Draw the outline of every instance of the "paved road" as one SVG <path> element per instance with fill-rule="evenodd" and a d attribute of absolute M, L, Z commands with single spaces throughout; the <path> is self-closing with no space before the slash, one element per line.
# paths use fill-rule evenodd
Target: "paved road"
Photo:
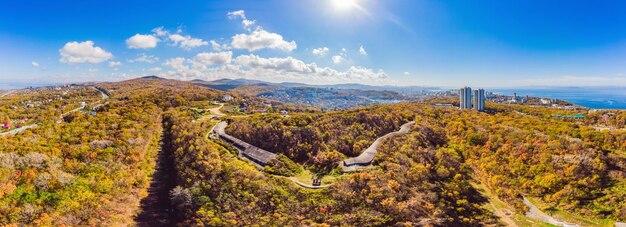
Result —
<path fill-rule="evenodd" d="M 0 132 L 0 136 L 5 136 L 10 134 L 14 135 L 22 132 L 26 130 L 27 129 L 33 128 L 37 127 L 37 124 L 32 124 L 30 125 L 22 126 L 22 127 L 11 130 L 7 132 L 1 133 Z"/>
<path fill-rule="evenodd" d="M 0 94 L 0 97 L 4 97 L 9 95 L 15 92 L 15 90 L 10 90 L 2 94 Z"/>
<path fill-rule="evenodd" d="M 102 99 L 94 104 L 93 108 L 97 108 L 102 106 L 107 103 L 102 103 L 102 101 L 110 97 L 102 90 L 98 88 L 94 87 L 91 87 L 94 89 L 100 92 L 102 96 Z M 62 118 L 74 112 L 76 112 L 83 109 L 87 105 L 80 105 L 82 106 L 69 111 L 62 114 L 61 114 L 60 118 Z"/>
<path fill-rule="evenodd" d="M 15 135 L 24 131 L 27 129 L 34 128 L 38 126 L 38 124 L 32 124 L 24 126 L 14 129 L 7 132 L 1 133 L 0 132 L 0 136 L 5 136 L 10 134 Z M 84 106 L 81 106 L 81 107 L 71 110 L 65 113 L 61 114 L 60 118 L 62 118 L 67 115 L 74 112 L 78 111 L 84 108 Z"/>
<path fill-rule="evenodd" d="M 401 126 L 400 130 L 392 132 L 380 137 L 373 142 L 371 146 L 370 146 L 362 152 L 362 154 L 357 157 L 348 159 L 345 161 L 350 163 L 355 162 L 371 163 L 374 157 L 377 153 L 377 150 L 384 139 L 395 136 L 408 133 L 410 130 L 411 126 L 416 123 L 412 121 Z M 226 121 L 222 121 L 217 124 L 210 129 L 211 134 L 216 135 L 225 135 L 225 129 L 227 125 Z M 292 177 L 287 178 L 293 181 L 293 182 L 302 187 L 308 188 L 315 189 L 325 188 L 331 186 L 332 184 L 317 186 L 310 185 L 303 183 Z M 348 167 L 342 165 L 345 171 L 347 172 L 356 170 L 356 165 Z M 218 111 L 222 106 L 211 109 L 212 114 L 224 114 Z M 214 138 L 218 138 L 215 135 Z"/>
<path fill-rule="evenodd" d="M 28 125 L 8 131 L 9 132 L 0 133 L 0 136 L 5 136 L 9 134 L 15 135 L 24 131 L 31 128 L 37 127 L 38 124 L 30 124 L 32 125 Z M 77 108 L 61 114 L 60 119 L 69 114 L 80 110 L 84 108 L 86 106 L 84 105 L 80 105 L 82 106 Z M 93 88 L 100 92 L 102 96 L 102 100 L 101 100 L 97 102 L 101 102 L 109 97 L 104 91 L 95 87 L 91 87 Z M 0 96 L 1 97 L 8 94 L 13 92 L 14 90 L 8 92 L 1 95 Z M 94 107 L 97 107 L 101 106 L 103 105 L 107 103 L 102 104 L 99 104 Z"/>
<path fill-rule="evenodd" d="M 530 208 L 528 212 L 527 211 L 526 216 L 534 220 L 535 220 L 547 223 L 558 226 L 571 227 L 577 227 L 580 225 L 568 223 L 559 220 L 543 212 L 526 198 L 524 196 L 524 201 L 523 199 L 524 204 Z"/>
<path fill-rule="evenodd" d="M 378 148 L 385 139 L 399 135 L 408 133 L 411 127 L 416 122 L 412 121 L 401 126 L 400 130 L 393 132 L 387 134 L 377 139 L 366 149 L 357 157 L 349 158 L 343 161 L 342 164 L 343 170 L 346 172 L 355 171 L 359 169 L 357 166 L 365 166 L 370 165 L 377 153 Z"/>
<path fill-rule="evenodd" d="M 106 93 L 102 88 L 95 87 L 91 87 L 94 89 L 100 92 L 102 96 L 102 100 L 109 98 L 109 95 L 107 94 Z"/>
<path fill-rule="evenodd" d="M 73 109 L 67 112 L 61 114 L 60 118 L 62 118 L 70 114 L 78 111 L 84 109 L 84 107 L 87 105 L 81 105 L 80 107 Z"/>

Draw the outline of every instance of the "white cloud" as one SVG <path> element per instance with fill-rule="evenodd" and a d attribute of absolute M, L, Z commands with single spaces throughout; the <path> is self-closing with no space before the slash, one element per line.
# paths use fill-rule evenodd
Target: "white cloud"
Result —
<path fill-rule="evenodd" d="M 260 57 L 256 55 L 239 55 L 235 60 L 236 64 L 246 67 L 251 68 L 270 69 L 283 72 L 294 72 L 309 73 L 313 71 L 317 66 L 308 65 L 302 61 L 291 57 L 281 58 L 266 58 Z"/>
<path fill-rule="evenodd" d="M 344 60 L 344 58 L 343 57 L 339 55 L 334 55 L 336 56 L 332 56 L 332 60 L 334 64 L 339 64 L 343 62 Z"/>
<path fill-rule="evenodd" d="M 148 71 L 156 72 L 160 72 L 162 69 L 159 67 L 154 67 L 147 70 L 150 70 Z"/>
<path fill-rule="evenodd" d="M 109 63 L 108 61 L 108 66 L 110 67 L 114 67 L 121 66 L 122 64 L 121 62 L 117 61 L 110 61 Z"/>
<path fill-rule="evenodd" d="M 211 40 L 209 41 L 214 52 L 215 51 L 220 51 L 229 50 L 231 49 L 229 45 L 225 43 L 224 44 L 220 44 L 220 43 L 214 40 Z"/>
<path fill-rule="evenodd" d="M 36 68 L 40 66 L 38 62 L 33 61 L 32 60 L 31 65 Z"/>
<path fill-rule="evenodd" d="M 254 20 L 248 20 L 243 10 L 240 10 L 236 11 L 228 12 L 228 16 L 230 19 L 234 19 L 241 18 L 243 27 L 248 31 L 252 31 L 252 25 L 253 27 L 256 23 L 256 21 Z"/>
<path fill-rule="evenodd" d="M 109 60 L 114 56 L 112 54 L 99 47 L 95 46 L 93 42 L 88 40 L 84 42 L 69 42 L 65 44 L 63 48 L 59 49 L 60 57 L 60 62 L 63 63 L 73 64 L 74 63 L 83 63 L 87 62 L 92 63 L 100 63 Z"/>
<path fill-rule="evenodd" d="M 195 60 L 206 65 L 220 65 L 227 64 L 231 63 L 232 57 L 232 53 L 233 52 L 229 51 L 228 52 L 208 53 L 200 53 L 196 55 Z"/>
<path fill-rule="evenodd" d="M 174 46 L 178 46 L 186 50 L 188 50 L 199 47 L 209 45 L 209 42 L 203 40 L 199 38 L 194 38 L 188 35 L 182 35 L 182 29 L 177 29 L 176 33 L 172 33 L 167 30 L 163 27 L 157 27 L 152 30 L 153 34 L 152 36 L 157 39 L 157 42 L 162 40 L 170 42 Z M 156 37 L 160 37 L 160 39 Z"/>
<path fill-rule="evenodd" d="M 189 59 L 180 57 L 169 59 L 162 64 L 163 66 L 167 66 L 175 70 L 171 71 L 165 72 L 166 75 L 174 76 L 178 79 L 202 78 L 208 74 L 213 73 L 218 70 L 237 68 L 229 64 L 232 62 L 232 52 L 228 51 L 229 52 L 207 53 L 200 53 Z"/>
<path fill-rule="evenodd" d="M 208 45 L 208 42 L 198 38 L 193 38 L 189 36 L 185 36 L 178 34 L 172 34 L 168 36 L 170 37 L 169 38 L 174 44 L 175 45 L 179 46 L 184 49 L 189 50 L 193 48 L 204 46 Z"/>
<path fill-rule="evenodd" d="M 320 48 L 316 48 L 312 50 L 312 54 L 316 56 L 322 57 L 328 54 L 329 50 L 330 49 L 326 47 L 322 47 Z"/>
<path fill-rule="evenodd" d="M 253 54 L 249 55 L 241 55 L 233 59 L 230 64 L 216 65 L 211 65 L 205 64 L 199 61 L 197 56 L 193 58 L 189 59 L 179 57 L 167 60 L 163 65 L 173 69 L 160 74 L 164 77 L 186 80 L 193 79 L 241 78 L 247 78 L 273 80 L 284 80 L 307 81 L 319 83 L 322 82 L 336 82 L 357 81 L 366 82 L 387 80 L 387 74 L 381 70 L 376 71 L 366 68 L 352 66 L 347 71 L 341 72 L 328 67 L 320 67 L 313 63 L 308 64 L 298 59 L 292 57 L 278 58 L 265 58 Z"/>
<path fill-rule="evenodd" d="M 161 37 L 165 37 L 169 35 L 169 32 L 162 27 L 159 27 L 152 30 L 152 31 L 156 36 Z"/>
<path fill-rule="evenodd" d="M 164 63 L 163 64 L 164 66 L 168 66 L 178 70 L 180 69 L 184 69 L 187 67 L 183 64 L 185 64 L 186 59 L 181 57 L 176 57 L 178 58 L 173 58 L 168 60 Z"/>
<path fill-rule="evenodd" d="M 137 55 L 137 58 L 129 60 L 128 61 L 132 63 L 138 62 L 149 63 L 151 64 L 156 62 L 160 59 L 159 58 L 153 55 L 147 55 L 144 53 Z"/>
<path fill-rule="evenodd" d="M 136 34 L 126 40 L 127 47 L 131 49 L 143 49 L 154 48 L 156 47 L 159 40 L 158 38 L 153 35 L 148 35 Z"/>
<path fill-rule="evenodd" d="M 271 49 L 277 49 L 285 51 L 291 51 L 297 48 L 297 45 L 295 41 L 288 42 L 284 40 L 282 36 L 278 34 L 265 31 L 266 30 L 259 29 L 249 34 L 238 34 L 232 37 L 232 41 L 231 46 L 236 49 L 246 49 L 250 52 L 266 48 Z"/>
<path fill-rule="evenodd" d="M 246 49 L 251 52 L 262 49 L 277 49 L 285 51 L 291 51 L 297 48 L 297 45 L 295 41 L 285 41 L 281 35 L 276 33 L 266 31 L 262 27 L 258 26 L 254 27 L 257 21 L 253 20 L 249 20 L 243 10 L 228 12 L 228 17 L 231 19 L 241 19 L 243 27 L 250 33 L 246 34 L 238 34 L 232 37 L 231 47 L 235 49 Z M 224 50 L 226 49 L 220 47 L 212 42 L 213 49 L 216 51 Z"/>
<path fill-rule="evenodd" d="M 406 71 L 405 70 L 404 75 L 410 75 L 410 72 Z"/>
<path fill-rule="evenodd" d="M 93 72 L 97 72 L 100 70 L 97 68 L 90 68 L 89 67 L 88 72 L 92 72 L 93 74 Z"/>
<path fill-rule="evenodd" d="M 388 75 L 381 69 L 377 71 L 367 68 L 351 66 L 346 73 L 346 77 L 361 80 L 380 80 L 387 79 Z"/>
<path fill-rule="evenodd" d="M 347 52 L 347 49 L 346 48 L 342 48 L 341 51 L 343 52 Z"/>
<path fill-rule="evenodd" d="M 368 55 L 366 51 L 362 45 L 361 45 L 359 49 L 359 53 L 362 55 L 367 56 Z"/>

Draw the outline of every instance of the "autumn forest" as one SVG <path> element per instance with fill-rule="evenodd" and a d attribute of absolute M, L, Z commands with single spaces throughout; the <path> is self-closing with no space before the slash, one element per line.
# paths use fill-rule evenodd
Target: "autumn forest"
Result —
<path fill-rule="evenodd" d="M 626 110 L 587 111 L 488 103 L 484 112 L 434 105 L 438 103 L 458 104 L 458 99 L 436 97 L 423 101 L 369 106 L 342 110 L 328 111 L 251 96 L 233 94 L 186 82 L 156 78 L 140 78 L 127 81 L 73 85 L 56 89 L 38 88 L 26 89 L 0 97 L 0 119 L 5 123 L 0 140 L 0 225 L 74 226 L 78 225 L 109 226 L 359 226 L 498 226 L 506 225 L 535 226 L 544 224 L 529 217 L 529 202 L 551 217 L 583 226 L 610 226 L 626 219 Z M 345 171 L 344 160 L 358 156 L 378 138 L 398 130 L 406 122 L 415 122 L 407 132 L 382 140 L 373 161 L 357 171 Z M 266 163 L 255 162 L 240 148 L 214 134 L 214 127 L 221 122 L 228 122 L 225 133 L 276 156 Z M 584 113 L 584 119 L 554 117 Z M 267 110 L 262 113 L 241 111 L 242 108 Z"/>

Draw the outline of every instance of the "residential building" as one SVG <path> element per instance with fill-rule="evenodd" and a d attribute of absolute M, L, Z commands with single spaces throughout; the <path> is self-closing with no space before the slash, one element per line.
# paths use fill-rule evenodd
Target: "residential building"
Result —
<path fill-rule="evenodd" d="M 225 95 L 222 97 L 222 101 L 224 102 L 228 102 L 233 100 L 235 99 L 231 96 L 229 95 Z"/>
<path fill-rule="evenodd" d="M 485 107 L 485 93 L 484 89 L 478 89 L 473 91 L 473 108 L 476 110 L 480 111 L 484 111 Z"/>
<path fill-rule="evenodd" d="M 550 99 L 549 99 L 544 98 L 540 99 L 540 102 L 545 105 L 547 105 L 552 104 L 552 100 Z"/>
<path fill-rule="evenodd" d="M 471 104 L 472 98 L 472 89 L 469 87 L 464 87 L 459 90 L 460 104 L 460 109 L 471 109 L 472 107 L 472 102 Z"/>

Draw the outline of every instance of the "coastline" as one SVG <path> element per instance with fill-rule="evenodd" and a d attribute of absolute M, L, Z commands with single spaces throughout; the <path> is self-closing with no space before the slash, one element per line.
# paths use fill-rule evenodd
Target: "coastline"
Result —
<path fill-rule="evenodd" d="M 514 92 L 519 96 L 527 96 L 545 98 L 554 98 L 566 101 L 575 105 L 584 107 L 593 110 L 626 110 L 626 88 L 622 87 L 613 87 L 609 88 L 605 87 L 554 87 L 550 88 L 540 87 L 525 87 L 521 88 L 495 88 L 487 90 L 496 93 L 507 95 L 513 95 Z"/>

